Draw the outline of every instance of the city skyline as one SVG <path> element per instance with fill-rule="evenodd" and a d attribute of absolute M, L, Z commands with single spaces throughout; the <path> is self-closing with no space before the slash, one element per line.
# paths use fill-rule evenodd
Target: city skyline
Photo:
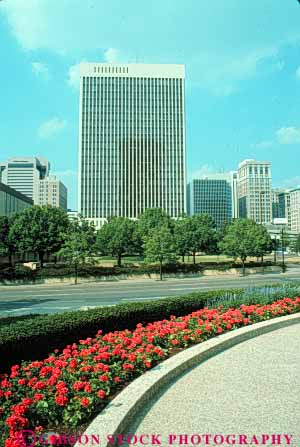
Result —
<path fill-rule="evenodd" d="M 202 173 L 233 170 L 240 160 L 249 158 L 272 161 L 274 187 L 296 187 L 300 182 L 297 166 L 291 161 L 298 157 L 300 137 L 297 94 L 300 86 L 300 74 L 297 49 L 300 41 L 298 22 L 300 11 L 297 1 L 284 4 L 268 0 L 251 2 L 251 9 L 243 7 L 237 0 L 221 1 L 217 4 L 191 1 L 188 7 L 182 2 L 175 5 L 170 2 L 160 5 L 156 1 L 138 8 L 135 1 L 128 5 L 115 0 L 110 5 L 90 0 L 84 6 L 81 1 L 68 15 L 67 1 L 59 2 L 54 11 L 49 0 L 42 2 L 26 1 L 26 8 L 17 0 L 0 2 L 0 29 L 2 37 L 0 47 L 7 56 L 5 70 L 1 71 L 0 93 L 6 106 L 0 112 L 0 160 L 12 157 L 40 155 L 52 161 L 53 171 L 68 187 L 70 194 L 70 207 L 76 209 L 77 158 L 78 146 L 77 138 L 79 99 L 78 85 L 79 63 L 83 60 L 117 63 L 137 62 L 186 64 L 187 74 L 186 92 L 187 140 L 187 172 L 188 180 Z M 140 38 L 133 38 L 126 31 L 135 27 Z M 71 33 L 75 27 L 78 31 L 78 38 Z M 131 20 L 138 13 L 139 23 Z M 97 25 L 105 15 L 102 27 Z"/>

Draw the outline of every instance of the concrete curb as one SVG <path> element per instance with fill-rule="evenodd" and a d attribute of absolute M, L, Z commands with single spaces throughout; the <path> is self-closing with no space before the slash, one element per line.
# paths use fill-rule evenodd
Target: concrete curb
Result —
<path fill-rule="evenodd" d="M 139 412 L 161 389 L 171 381 L 187 370 L 213 357 L 219 353 L 245 341 L 269 332 L 295 324 L 300 324 L 300 313 L 290 315 L 276 318 L 237 329 L 215 337 L 202 343 L 193 346 L 164 361 L 135 380 L 122 391 L 92 422 L 84 433 L 88 437 L 89 441 L 86 446 L 95 446 L 95 441 L 92 444 L 91 435 L 95 435 L 100 438 L 102 447 L 112 446 L 107 441 L 106 436 L 116 434 L 127 433 L 126 430 L 131 426 Z M 81 446 L 80 442 L 76 442 L 75 447 Z"/>

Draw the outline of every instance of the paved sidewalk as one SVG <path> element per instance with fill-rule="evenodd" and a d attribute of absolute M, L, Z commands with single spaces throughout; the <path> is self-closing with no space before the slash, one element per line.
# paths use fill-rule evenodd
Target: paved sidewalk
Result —
<path fill-rule="evenodd" d="M 249 436 L 256 434 L 261 442 L 261 434 L 285 434 L 294 435 L 290 445 L 300 445 L 300 329 L 300 323 L 295 325 L 262 335 L 229 349 L 186 373 L 166 388 L 155 401 L 149 403 L 134 426 L 130 427 L 127 433 L 145 433 L 162 434 L 163 446 L 168 445 L 168 434 L 245 434 Z M 281 445 L 289 445 L 282 436 Z M 271 439 L 264 445 L 271 445 Z M 206 445 L 203 440 L 200 445 Z M 173 445 L 180 445 L 175 441 Z M 189 441 L 188 446 L 193 445 Z M 225 443 L 218 445 L 230 445 Z"/>

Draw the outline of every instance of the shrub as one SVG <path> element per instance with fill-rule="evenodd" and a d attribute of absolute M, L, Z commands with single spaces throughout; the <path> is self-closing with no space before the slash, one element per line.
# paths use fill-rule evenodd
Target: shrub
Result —
<path fill-rule="evenodd" d="M 18 321 L 7 326 L 0 326 L 0 358 L 5 359 L 6 366 L 2 364 L 2 370 L 22 360 L 35 359 L 40 359 L 56 348 L 60 349 L 67 344 L 95 333 L 100 329 L 105 333 L 116 330 L 134 329 L 137 323 L 144 324 L 169 317 L 171 314 L 184 315 L 207 306 L 209 302 L 228 293 L 223 291 L 213 291 L 209 292 L 196 292 L 185 296 L 171 297 L 153 301 L 121 304 L 114 306 L 96 308 L 85 311 L 66 312 L 61 314 L 44 315 Z M 238 295 L 242 293 L 242 290 L 234 290 L 233 293 Z"/>
<path fill-rule="evenodd" d="M 121 304 L 114 306 L 96 308 L 85 311 L 76 311 L 59 314 L 46 315 L 24 318 L 8 325 L 0 325 L 0 358 L 5 359 L 6 364 L 1 366 L 3 371 L 13 364 L 21 362 L 21 360 L 36 359 L 42 358 L 55 348 L 59 349 L 68 344 L 95 333 L 100 329 L 105 333 L 117 330 L 134 329 L 138 323 L 146 324 L 155 321 L 167 318 L 171 315 L 184 315 L 204 307 L 212 308 L 221 305 L 225 307 L 237 307 L 241 304 L 267 304 L 283 296 L 295 297 L 300 295 L 300 283 L 292 283 L 287 285 L 269 286 L 260 288 L 221 290 L 217 291 L 197 292 L 187 295 L 167 298 L 145 302 Z"/>
<path fill-rule="evenodd" d="M 0 420 L 2 427 L 0 438 L 0 446 L 17 447 L 24 446 L 28 442 L 21 442 L 19 430 L 28 429 L 40 434 L 65 427 L 68 434 L 73 432 L 82 433 L 83 424 L 90 420 L 106 406 L 110 399 L 130 382 L 175 352 L 189 346 L 203 342 L 220 334 L 273 318 L 300 312 L 300 298 L 292 298 L 283 298 L 267 305 L 242 305 L 237 308 L 225 309 L 221 306 L 213 309 L 202 309 L 180 317 L 175 316 L 145 325 L 137 324 L 134 330 L 117 331 L 104 335 L 101 330 L 84 340 L 65 346 L 62 352 L 57 351 L 41 361 L 27 362 L 12 367 L 10 373 L 0 376 Z M 49 439 L 51 444 L 61 443 L 60 438 Z"/>

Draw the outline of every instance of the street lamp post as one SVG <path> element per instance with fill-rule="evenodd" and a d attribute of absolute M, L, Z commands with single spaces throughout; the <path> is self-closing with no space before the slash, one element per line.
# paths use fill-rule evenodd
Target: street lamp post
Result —
<path fill-rule="evenodd" d="M 281 241 L 282 257 L 282 270 L 284 273 L 285 269 L 285 265 L 284 248 L 284 229 L 282 226 L 281 233 Z"/>

